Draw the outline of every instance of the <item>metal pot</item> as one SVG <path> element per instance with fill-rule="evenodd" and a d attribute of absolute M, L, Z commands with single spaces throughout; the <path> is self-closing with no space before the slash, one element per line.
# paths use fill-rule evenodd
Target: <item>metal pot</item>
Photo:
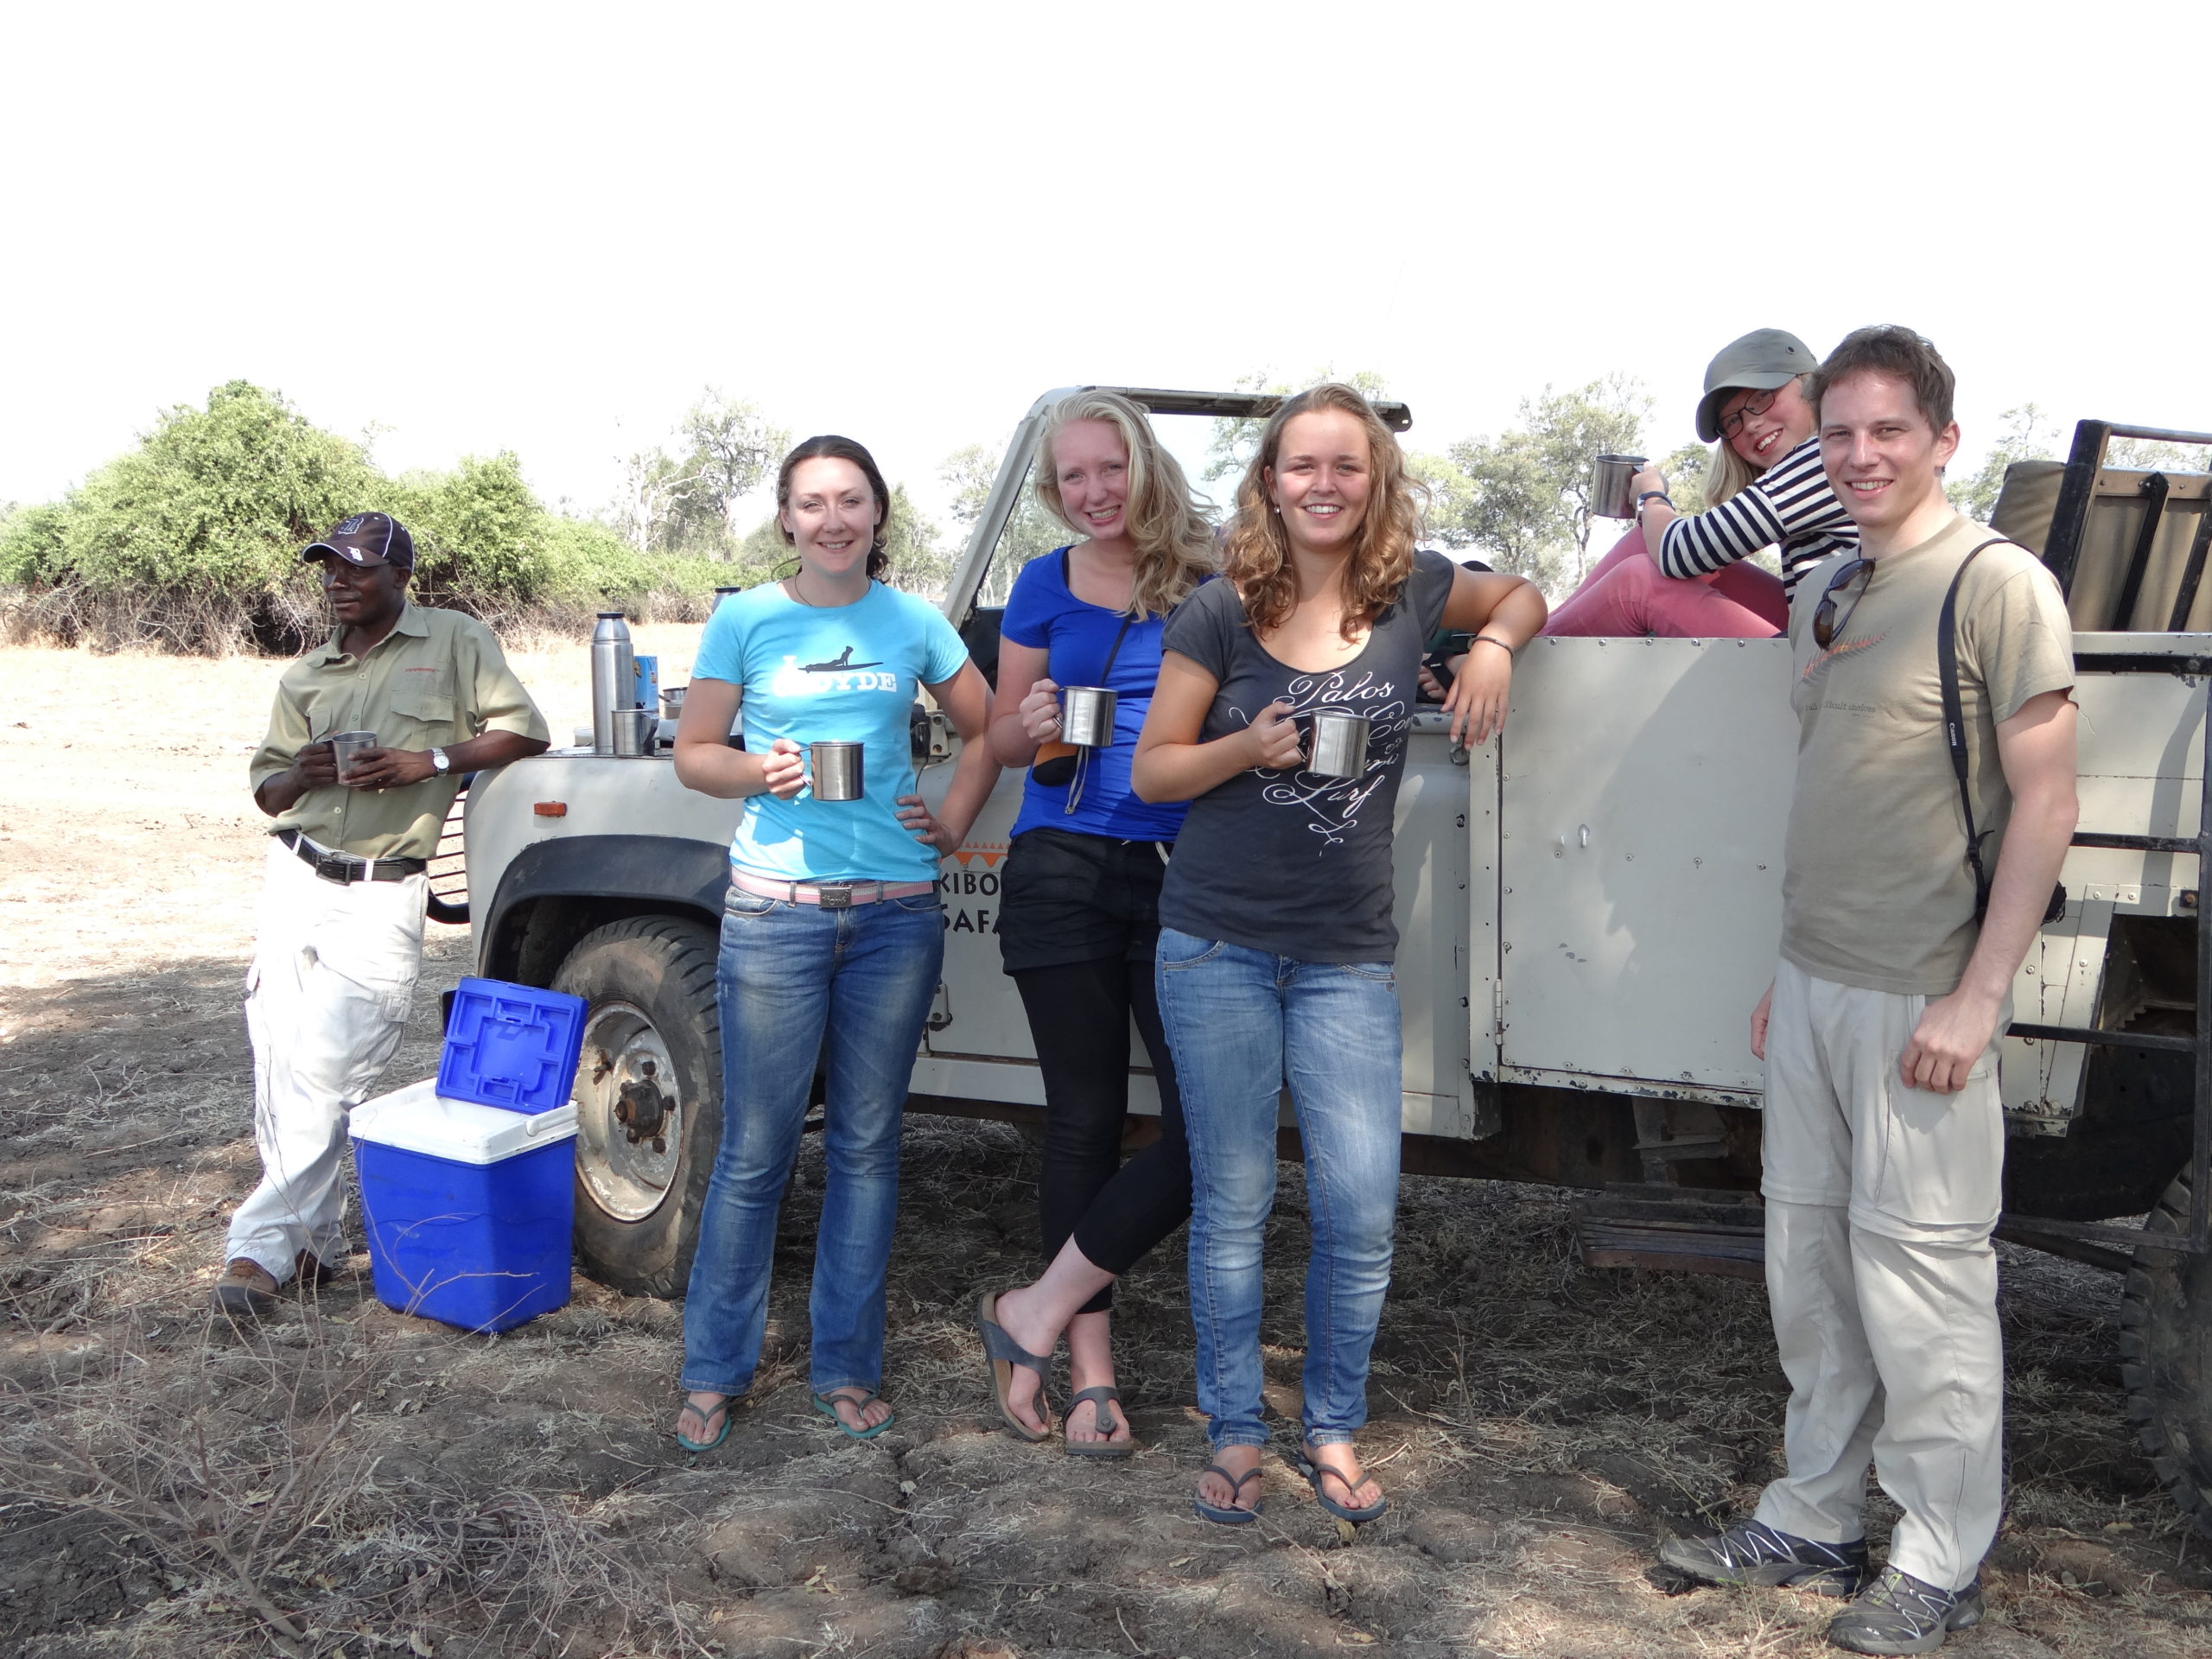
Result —
<path fill-rule="evenodd" d="M 629 708 L 609 710 L 613 753 L 618 757 L 634 758 L 652 753 L 656 745 L 658 717 L 652 709 L 642 708 Z"/>
<path fill-rule="evenodd" d="M 1357 779 L 1364 774 L 1371 723 L 1370 718 L 1325 707 L 1301 718 L 1301 723 L 1306 728 L 1308 758 L 1304 771 L 1337 779 Z"/>
<path fill-rule="evenodd" d="M 1077 747 L 1096 748 L 1111 747 L 1114 740 L 1117 694 L 1110 689 L 1089 686 L 1062 687 L 1061 698 L 1063 710 L 1062 741 Z"/>
<path fill-rule="evenodd" d="M 815 799 L 824 802 L 849 802 L 862 798 L 864 792 L 863 771 L 864 745 L 857 741 L 824 741 L 810 743 L 810 785 Z"/>
<path fill-rule="evenodd" d="M 1648 464 L 1647 458 L 1639 456 L 1600 454 L 1593 461 L 1591 512 L 1594 516 L 1618 519 L 1634 518 L 1637 508 L 1633 480 Z"/>
<path fill-rule="evenodd" d="M 672 721 L 680 721 L 685 696 L 688 687 L 678 686 L 663 689 L 659 695 L 664 718 Z"/>

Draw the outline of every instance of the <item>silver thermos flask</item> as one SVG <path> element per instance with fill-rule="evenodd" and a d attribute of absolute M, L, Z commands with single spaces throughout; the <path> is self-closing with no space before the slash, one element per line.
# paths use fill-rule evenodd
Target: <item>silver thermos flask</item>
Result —
<path fill-rule="evenodd" d="M 630 706 L 635 693 L 634 653 L 630 633 L 621 611 L 599 613 L 591 646 L 594 753 L 612 756 L 616 751 L 613 716 L 615 709 Z"/>

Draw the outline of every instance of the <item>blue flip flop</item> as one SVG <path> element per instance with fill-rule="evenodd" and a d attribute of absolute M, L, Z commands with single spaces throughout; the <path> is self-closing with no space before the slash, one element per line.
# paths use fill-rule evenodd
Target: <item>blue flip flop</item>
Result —
<path fill-rule="evenodd" d="M 679 1446 L 687 1452 L 700 1453 L 713 1450 L 722 1443 L 729 1431 L 737 1396 L 723 1395 L 718 1405 L 702 1408 L 687 1398 L 683 1404 L 698 1415 L 703 1423 L 720 1414 L 721 1424 L 710 1439 L 703 1441 L 695 1441 L 678 1430 L 675 1437 Z"/>
<path fill-rule="evenodd" d="M 1363 1524 L 1377 1519 L 1389 1509 L 1387 1496 L 1365 1508 L 1355 1509 L 1330 1498 L 1322 1488 L 1324 1479 L 1337 1478 L 1349 1498 L 1356 1485 L 1339 1471 L 1302 1455 L 1296 1459 L 1298 1472 L 1308 1481 L 1319 1504 L 1337 1519 L 1354 1524 Z"/>
<path fill-rule="evenodd" d="M 1249 1510 L 1233 1506 L 1233 1499 L 1240 1495 L 1244 1485 L 1262 1477 L 1264 1465 L 1257 1465 L 1241 1478 L 1233 1476 L 1218 1464 L 1209 1464 L 1202 1473 L 1217 1474 L 1232 1487 L 1232 1506 L 1216 1506 L 1194 1495 L 1192 1501 L 1194 1511 L 1200 1518 L 1217 1524 L 1236 1526 L 1250 1524 L 1257 1518 L 1261 1509 L 1257 1503 Z"/>
<path fill-rule="evenodd" d="M 856 1428 L 847 1423 L 836 1409 L 836 1404 L 841 1401 L 853 1405 L 857 1411 L 864 1413 L 868 1406 L 881 1398 L 877 1393 L 859 1389 L 858 1385 L 852 1386 L 813 1396 L 814 1409 L 831 1419 L 842 1434 L 857 1440 L 870 1440 L 887 1429 L 896 1421 L 895 1411 L 874 1425 Z"/>

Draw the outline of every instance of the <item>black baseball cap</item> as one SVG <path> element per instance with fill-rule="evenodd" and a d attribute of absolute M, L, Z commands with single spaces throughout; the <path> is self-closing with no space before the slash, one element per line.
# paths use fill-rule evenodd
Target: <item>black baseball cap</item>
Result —
<path fill-rule="evenodd" d="M 355 514 L 338 523 L 325 537 L 303 550 L 302 558 L 311 562 L 320 555 L 330 554 L 359 568 L 388 564 L 411 571 L 415 565 L 415 550 L 410 533 L 398 520 L 381 512 Z"/>

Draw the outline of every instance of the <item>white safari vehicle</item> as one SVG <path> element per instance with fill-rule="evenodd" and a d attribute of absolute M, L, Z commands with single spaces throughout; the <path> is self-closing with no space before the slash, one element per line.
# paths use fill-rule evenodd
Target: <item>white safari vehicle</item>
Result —
<path fill-rule="evenodd" d="M 1769 980 L 1779 931 L 1780 860 L 1794 747 L 1784 641 L 1595 639 L 1538 641 L 1522 655 L 1503 736 L 1471 753 L 1452 747 L 1441 716 L 1421 716 L 1411 741 L 1395 825 L 1406 1167 L 1584 1187 L 1578 1225 L 1587 1262 L 1759 1274 L 1757 1183 L 1762 1071 L 1746 1050 L 1747 1014 Z M 2205 786 L 2204 677 L 2212 671 L 2212 591 L 2200 584 L 2212 531 L 2206 474 L 2119 472 L 2103 464 L 2114 435 L 2212 443 L 2212 436 L 2082 422 L 2069 461 L 2015 467 L 1996 522 L 2042 555 L 2069 593 L 2080 671 L 2082 831 L 2063 872 L 2069 902 L 2021 969 L 2002 1071 L 2010 1128 L 2004 1236 L 2125 1273 L 2124 1376 L 2145 1449 L 2182 1505 L 2212 1531 L 2212 1276 L 2204 1210 L 2212 1128 L 2212 998 L 2199 998 L 2212 939 L 2197 924 Z M 666 756 L 625 759 L 560 749 L 478 779 L 466 798 L 467 892 L 480 972 L 581 994 L 592 1006 L 578 1084 L 577 1248 L 588 1272 L 628 1291 L 679 1294 L 720 1128 L 714 956 L 735 805 L 683 790 Z M 1000 872 L 1023 779 L 1010 772 L 942 878 L 949 931 L 944 976 L 912 1077 L 916 1109 L 1018 1117 L 1043 1100 L 1025 1017 L 992 938 Z M 1020 563 L 1055 544 L 1026 487 L 1034 432 L 1058 391 L 1039 399 L 1015 432 L 944 603 L 982 664 L 995 671 L 998 613 Z M 1128 389 L 1195 476 L 1272 405 L 1266 397 Z M 913 728 L 925 791 L 943 789 L 957 738 L 919 708 Z M 1140 1048 L 1135 1096 L 1154 1101 Z"/>

